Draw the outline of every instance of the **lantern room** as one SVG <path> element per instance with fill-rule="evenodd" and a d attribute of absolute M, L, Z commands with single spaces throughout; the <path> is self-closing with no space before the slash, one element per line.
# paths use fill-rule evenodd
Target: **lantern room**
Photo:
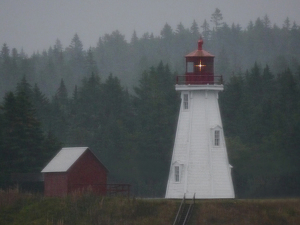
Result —
<path fill-rule="evenodd" d="M 185 56 L 186 60 L 186 71 L 184 76 L 178 76 L 177 79 L 177 84 L 192 85 L 201 85 L 214 84 L 221 83 L 221 77 L 215 77 L 214 74 L 214 55 L 213 55 L 206 51 L 202 49 L 203 41 L 201 38 L 198 42 L 198 46 L 197 50 L 194 51 Z"/>

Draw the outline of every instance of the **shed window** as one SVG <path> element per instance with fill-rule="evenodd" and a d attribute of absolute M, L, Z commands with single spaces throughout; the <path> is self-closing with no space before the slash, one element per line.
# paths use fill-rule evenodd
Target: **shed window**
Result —
<path fill-rule="evenodd" d="M 214 133 L 214 145 L 216 146 L 220 146 L 220 130 L 215 130 Z"/>
<path fill-rule="evenodd" d="M 175 166 L 174 169 L 175 178 L 175 182 L 179 182 L 180 180 L 180 170 L 179 166 Z"/>
<path fill-rule="evenodd" d="M 189 104 L 188 99 L 189 101 L 188 94 L 184 94 L 183 97 L 183 107 L 186 111 L 189 107 Z"/>

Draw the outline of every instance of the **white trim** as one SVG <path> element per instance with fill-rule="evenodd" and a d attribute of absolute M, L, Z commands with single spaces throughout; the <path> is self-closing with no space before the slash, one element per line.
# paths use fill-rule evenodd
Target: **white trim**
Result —
<path fill-rule="evenodd" d="M 174 161 L 176 162 L 172 163 L 172 168 L 171 166 L 172 174 L 172 179 L 174 183 L 180 183 L 182 182 L 182 178 L 184 166 L 183 163 L 182 163 L 178 161 Z M 175 170 L 178 169 L 178 171 Z M 175 173 L 178 172 L 178 174 Z"/>
<path fill-rule="evenodd" d="M 185 111 L 189 111 L 190 107 L 190 101 L 191 103 L 190 98 L 190 94 L 187 92 L 183 92 L 182 95 L 182 110 Z"/>
<path fill-rule="evenodd" d="M 214 130 L 214 146 L 218 146 L 218 147 L 222 144 L 220 143 L 221 141 L 220 142 L 221 138 L 220 135 L 221 137 L 220 132 L 221 134 L 220 130 Z"/>
<path fill-rule="evenodd" d="M 189 108 L 189 98 L 188 94 L 183 94 L 183 102 L 184 110 L 188 110 Z"/>
<path fill-rule="evenodd" d="M 224 90 L 224 86 L 222 85 L 180 85 L 176 84 L 175 87 L 176 91 L 184 91 L 201 90 L 209 90 L 218 91 L 222 91 Z"/>
<path fill-rule="evenodd" d="M 223 134 L 222 132 L 223 130 L 221 126 L 218 125 L 212 128 L 211 129 L 211 138 L 212 148 L 220 148 L 224 146 L 223 141 Z M 216 134 L 218 135 L 217 140 L 216 139 Z"/>
<path fill-rule="evenodd" d="M 179 165 L 175 165 L 174 168 L 174 179 L 176 183 L 179 183 L 180 181 L 180 166 Z"/>

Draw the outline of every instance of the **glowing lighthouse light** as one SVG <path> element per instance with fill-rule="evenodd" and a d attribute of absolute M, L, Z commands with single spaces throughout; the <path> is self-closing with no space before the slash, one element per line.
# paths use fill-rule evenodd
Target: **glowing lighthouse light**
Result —
<path fill-rule="evenodd" d="M 194 65 L 197 67 L 199 67 L 200 72 L 201 70 L 201 68 L 206 66 L 207 65 L 203 65 L 201 62 L 201 61 L 200 59 L 199 65 Z"/>

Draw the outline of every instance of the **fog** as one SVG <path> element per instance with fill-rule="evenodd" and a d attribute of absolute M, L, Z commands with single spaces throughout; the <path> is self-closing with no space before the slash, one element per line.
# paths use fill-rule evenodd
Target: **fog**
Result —
<path fill-rule="evenodd" d="M 145 32 L 153 33 L 157 37 L 166 22 L 171 25 L 174 30 L 180 22 L 186 27 L 190 27 L 194 19 L 200 27 L 205 18 L 210 23 L 210 18 L 215 9 L 218 7 L 223 15 L 223 21 L 230 25 L 233 23 L 240 24 L 244 29 L 250 21 L 255 21 L 258 17 L 263 18 L 266 14 L 271 21 L 280 27 L 288 16 L 291 22 L 295 21 L 298 25 L 300 21 L 300 13 L 299 15 L 300 4 L 300 0 L 288 0 L 284 2 L 281 0 L 230 0 L 226 1 L 220 0 L 153 0 L 149 1 L 135 0 L 53 0 L 49 1 L 45 0 L 28 0 L 24 1 L 16 0 L 0 0 L 0 45 L 6 43 L 10 49 L 15 48 L 20 51 L 22 48 L 26 54 L 31 54 L 36 51 L 41 51 L 54 45 L 56 38 L 62 42 L 63 47 L 67 47 L 76 32 L 83 43 L 85 50 L 91 46 L 96 46 L 99 37 L 118 29 L 129 41 L 134 30 L 137 32 L 138 37 L 142 36 Z"/>

